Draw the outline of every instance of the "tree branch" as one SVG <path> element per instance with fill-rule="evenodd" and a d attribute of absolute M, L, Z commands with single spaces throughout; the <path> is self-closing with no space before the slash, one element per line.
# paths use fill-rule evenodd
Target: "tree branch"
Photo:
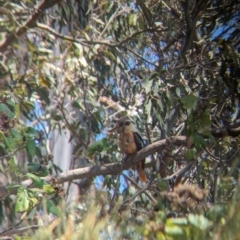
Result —
<path fill-rule="evenodd" d="M 103 166 L 97 166 L 81 168 L 72 170 L 66 171 L 62 173 L 58 176 L 58 183 L 63 183 L 68 181 L 72 181 L 78 179 L 95 177 L 99 175 L 114 175 L 119 173 L 123 170 L 129 169 L 132 166 L 139 162 L 143 159 L 157 151 L 161 150 L 161 149 L 165 148 L 166 145 L 169 145 L 169 143 L 176 145 L 181 145 L 186 144 L 186 141 L 187 137 L 183 136 L 175 136 L 167 139 L 161 140 L 153 143 L 147 146 L 140 151 L 136 153 L 137 154 L 127 158 L 126 158 L 124 162 L 107 164 Z"/>
<path fill-rule="evenodd" d="M 29 28 L 31 28 L 35 26 L 36 22 L 46 9 L 50 8 L 51 7 L 60 2 L 62 1 L 60 0 L 44 0 L 39 4 L 32 15 L 28 18 L 24 24 L 16 29 L 15 32 L 8 34 L 0 43 L 0 52 L 3 52 L 7 50 L 7 47 L 21 35 L 26 32 Z"/>
<path fill-rule="evenodd" d="M 21 228 L 15 229 L 12 228 L 5 231 L 1 233 L 0 232 L 0 236 L 6 236 L 19 235 L 25 233 L 27 231 L 32 230 L 36 230 L 40 228 L 41 226 L 43 229 L 43 226 L 35 225 L 30 226 Z"/>
<path fill-rule="evenodd" d="M 166 148 L 166 146 L 170 144 L 177 145 L 186 145 L 187 136 L 175 136 L 166 139 L 157 141 L 151 144 L 150 144 L 134 155 L 130 157 L 126 158 L 124 162 L 120 162 L 108 164 L 101 166 L 86 167 L 70 170 L 60 173 L 57 179 L 59 184 L 70 181 L 86 178 L 92 178 L 101 175 L 115 175 L 120 173 L 124 170 L 126 170 L 148 156 L 162 149 Z M 0 197 L 3 198 L 10 194 L 16 194 L 17 187 L 10 192 L 8 192 L 4 186 L 0 186 Z M 31 185 L 32 181 L 28 179 L 21 183 L 22 185 L 27 186 Z M 47 182 L 51 182 L 53 178 L 57 178 L 52 176 L 42 177 Z M 168 180 L 167 178 L 161 180 Z M 171 178 L 174 176 L 170 176 L 170 180 Z"/>
<path fill-rule="evenodd" d="M 104 96 L 100 96 L 98 100 L 99 103 L 106 105 L 110 108 L 111 108 L 117 111 L 125 111 L 126 109 L 117 102 L 114 101 L 110 98 Z"/>
<path fill-rule="evenodd" d="M 118 42 L 112 42 L 109 40 L 88 40 L 81 38 L 77 38 L 79 39 L 70 36 L 64 35 L 56 31 L 50 27 L 41 23 L 37 23 L 36 26 L 37 27 L 46 31 L 47 31 L 57 37 L 67 41 L 72 42 L 78 43 L 83 45 L 86 46 L 97 44 L 101 44 L 110 47 L 121 47 L 125 43 L 136 37 L 141 34 L 146 32 L 165 31 L 166 31 L 166 28 L 164 28 L 161 26 L 160 26 L 153 28 L 147 28 L 137 31 L 133 33 L 129 36 L 125 38 Z M 100 39 L 99 36 L 98 39 Z"/>
<path fill-rule="evenodd" d="M 240 120 L 238 120 L 233 123 L 232 123 L 227 126 L 221 127 L 222 128 L 211 129 L 211 133 L 214 137 L 219 138 L 228 136 L 232 137 L 236 137 L 240 135 Z"/>
<path fill-rule="evenodd" d="M 124 170 L 128 169 L 148 156 L 166 147 L 166 145 L 172 144 L 177 146 L 186 145 L 187 137 L 185 136 L 172 136 L 172 137 L 165 139 L 157 141 L 147 146 L 138 152 L 134 155 L 130 157 L 126 158 L 124 162 L 107 164 L 103 166 L 97 166 L 81 168 L 72 170 L 66 171 L 60 174 L 58 178 L 58 182 L 61 183 L 78 179 L 86 178 L 95 177 L 99 175 L 114 175 L 119 173 Z M 226 128 L 226 127 L 218 129 L 212 129 L 210 133 L 216 138 L 229 136 L 234 137 L 239 136 L 240 132 L 240 120 L 230 125 Z M 207 138 L 209 137 L 205 136 Z"/>
<path fill-rule="evenodd" d="M 62 183 L 79 179 L 88 178 L 92 178 L 101 175 L 114 175 L 118 174 L 124 170 L 126 170 L 148 156 L 156 152 L 164 149 L 167 145 L 171 144 L 177 146 L 186 145 L 187 141 L 187 136 L 172 136 L 172 137 L 154 142 L 154 143 L 150 144 L 138 152 L 134 155 L 130 157 L 126 158 L 124 162 L 112 163 L 101 166 L 97 166 L 81 168 L 66 171 L 61 173 L 58 177 L 58 183 Z M 240 135 L 240 120 L 233 123 L 226 127 L 215 129 L 213 129 L 210 131 L 213 136 L 217 138 L 220 138 L 228 136 L 232 137 L 236 137 Z M 14 193 L 16 189 L 9 193 L 4 186 L 0 186 L 0 198 L 6 197 L 6 195 Z M 179 176 L 180 172 L 177 172 L 172 175 L 162 179 L 163 180 L 167 180 L 171 179 L 176 176 Z M 50 182 L 53 178 L 53 176 L 48 176 L 42 179 L 45 179 L 45 181 Z M 32 183 L 28 180 L 22 185 L 27 186 Z M 192 166 L 192 162 L 191 164 L 182 170 L 185 171 Z M 207 138 L 210 136 L 205 136 L 203 137 Z"/>

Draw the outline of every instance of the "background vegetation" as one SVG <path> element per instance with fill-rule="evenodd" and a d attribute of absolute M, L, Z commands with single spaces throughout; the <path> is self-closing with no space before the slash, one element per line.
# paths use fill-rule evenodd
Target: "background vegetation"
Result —
<path fill-rule="evenodd" d="M 0 204 L 0 239 L 84 239 L 240 239 L 238 228 L 240 203 L 239 172 L 240 161 L 239 146 L 240 124 L 239 117 L 240 95 L 239 89 L 240 67 L 239 55 L 240 45 L 240 2 L 235 0 L 165 0 L 132 1 L 82 0 L 0 1 Z M 127 114 L 133 118 L 148 146 L 124 163 L 117 145 L 117 136 L 107 134 L 113 122 Z M 146 156 L 146 170 L 149 182 L 142 185 L 133 169 L 136 162 L 140 161 Z"/>

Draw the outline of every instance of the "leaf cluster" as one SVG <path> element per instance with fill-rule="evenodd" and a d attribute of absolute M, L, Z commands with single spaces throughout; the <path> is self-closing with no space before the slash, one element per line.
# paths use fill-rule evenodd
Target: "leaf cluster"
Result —
<path fill-rule="evenodd" d="M 32 226 L 37 221 L 36 237 L 46 231 L 46 239 L 52 234 L 56 237 L 96 239 L 100 238 L 155 239 L 233 239 L 238 237 L 234 222 L 238 222 L 238 207 L 239 129 L 239 78 L 240 74 L 239 49 L 239 2 L 231 0 L 219 1 L 192 0 L 180 1 L 141 0 L 133 1 L 63 1 L 57 0 L 27 1 L 0 1 L 0 162 L 0 180 L 2 189 L 0 215 L 0 223 L 6 230 L 8 226 Z M 169 139 L 167 146 L 156 151 L 146 159 L 146 171 L 149 181 L 146 186 L 141 184 L 133 168 L 116 175 L 99 176 L 98 169 L 104 169 L 105 165 L 121 161 L 123 157 L 118 148 L 117 136 L 107 134 L 113 121 L 127 114 L 133 117 L 145 141 L 149 144 L 161 139 Z M 48 180 L 49 175 L 61 176 L 79 167 L 84 172 L 88 166 L 96 169 L 94 177 L 69 182 L 64 187 L 55 180 Z M 68 205 L 66 201 L 75 185 L 80 192 L 76 202 Z M 187 136 L 186 143 L 172 144 L 170 136 Z M 47 221 L 48 226 L 41 228 L 41 210 L 44 217 L 54 215 L 55 221 Z M 71 146 L 71 154 L 61 154 Z M 10 227 L 5 233 L 10 235 Z"/>

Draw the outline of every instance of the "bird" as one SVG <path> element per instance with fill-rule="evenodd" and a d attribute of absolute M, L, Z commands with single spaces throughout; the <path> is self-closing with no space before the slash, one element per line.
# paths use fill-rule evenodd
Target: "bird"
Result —
<path fill-rule="evenodd" d="M 117 132 L 119 135 L 119 139 L 118 137 L 119 142 L 119 146 L 120 150 L 126 157 L 130 156 L 134 154 L 146 146 L 142 138 L 137 131 L 136 127 L 133 121 L 128 117 L 124 117 L 117 121 L 116 125 L 110 130 L 109 129 L 109 133 Z M 139 178 L 141 182 L 147 182 L 147 179 L 144 168 L 145 163 L 145 159 L 136 164 L 136 169 L 138 173 Z"/>

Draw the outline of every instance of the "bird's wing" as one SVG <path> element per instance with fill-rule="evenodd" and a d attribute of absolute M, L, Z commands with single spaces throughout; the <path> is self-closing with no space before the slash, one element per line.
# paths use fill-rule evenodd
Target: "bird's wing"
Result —
<path fill-rule="evenodd" d="M 134 140 L 136 144 L 137 148 L 137 152 L 138 151 L 145 147 L 146 145 L 144 141 L 140 135 L 136 132 L 133 133 L 134 137 Z"/>
<path fill-rule="evenodd" d="M 145 164 L 145 160 L 144 158 L 141 162 L 137 163 L 137 170 L 139 177 L 139 179 L 143 182 L 147 182 L 147 178 L 144 170 Z M 134 137 L 134 140 L 137 147 L 137 151 L 138 151 L 145 147 L 146 145 L 144 141 L 140 135 L 136 132 L 133 133 Z"/>

